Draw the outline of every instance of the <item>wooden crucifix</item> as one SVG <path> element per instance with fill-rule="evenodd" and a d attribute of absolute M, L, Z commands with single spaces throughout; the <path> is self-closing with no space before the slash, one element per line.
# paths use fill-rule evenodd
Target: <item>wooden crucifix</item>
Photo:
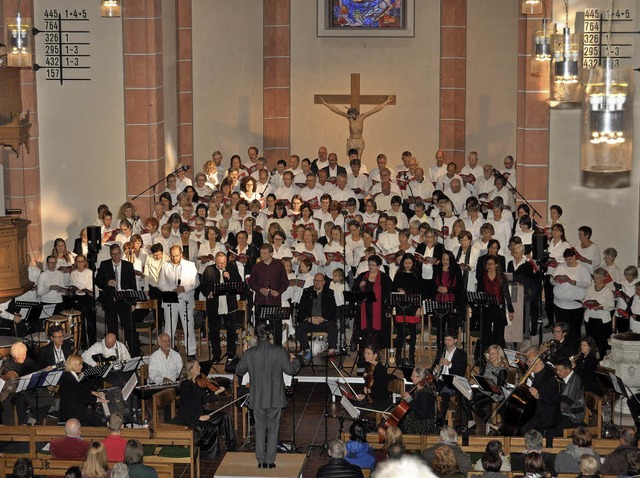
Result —
<path fill-rule="evenodd" d="M 349 137 L 346 144 L 347 155 L 350 149 L 358 149 L 358 158 L 362 158 L 362 153 L 365 146 L 363 135 L 363 124 L 365 118 L 380 111 L 389 104 L 396 105 L 396 99 L 395 95 L 360 95 L 360 73 L 351 73 L 351 89 L 349 95 L 330 94 L 328 95 L 314 95 L 314 103 L 324 105 L 333 112 L 346 118 L 349 122 Z M 366 112 L 360 113 L 360 104 L 373 104 L 377 106 Z M 348 110 L 344 111 L 334 105 L 342 105 L 349 104 Z"/>

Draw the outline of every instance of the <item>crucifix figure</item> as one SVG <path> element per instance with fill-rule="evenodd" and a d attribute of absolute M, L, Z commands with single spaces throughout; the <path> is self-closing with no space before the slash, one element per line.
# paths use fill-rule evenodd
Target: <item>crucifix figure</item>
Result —
<path fill-rule="evenodd" d="M 351 73 L 351 90 L 349 95 L 314 95 L 314 103 L 324 105 L 333 112 L 348 119 L 349 125 L 349 137 L 346 142 L 347 155 L 350 149 L 357 149 L 359 158 L 362 159 L 362 155 L 365 145 L 363 134 L 363 127 L 364 119 L 380 111 L 386 106 L 390 104 L 395 105 L 396 95 L 360 95 L 360 74 Z M 373 104 L 377 106 L 363 113 L 359 112 L 361 104 Z M 350 104 L 346 112 L 335 106 L 337 104 Z"/>

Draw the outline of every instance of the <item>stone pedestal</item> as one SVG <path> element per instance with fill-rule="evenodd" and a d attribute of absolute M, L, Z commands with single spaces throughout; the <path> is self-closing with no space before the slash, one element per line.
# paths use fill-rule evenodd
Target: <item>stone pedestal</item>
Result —
<path fill-rule="evenodd" d="M 640 334 L 633 333 L 629 332 L 612 336 L 609 342 L 612 349 L 601 363 L 602 366 L 615 370 L 616 376 L 620 377 L 634 394 L 640 392 Z M 626 399 L 622 398 L 621 400 L 617 400 L 614 411 L 618 420 L 621 407 L 623 415 L 629 415 L 629 410 L 626 404 Z"/>

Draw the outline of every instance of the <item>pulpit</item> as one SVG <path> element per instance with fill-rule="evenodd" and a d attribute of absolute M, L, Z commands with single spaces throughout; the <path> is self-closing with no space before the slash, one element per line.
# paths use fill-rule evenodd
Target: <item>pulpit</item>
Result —
<path fill-rule="evenodd" d="M 18 296 L 31 289 L 33 285 L 28 276 L 29 258 L 27 250 L 27 236 L 28 226 L 31 221 L 19 218 L 4 217 L 0 217 L 0 300 L 4 300 Z"/>

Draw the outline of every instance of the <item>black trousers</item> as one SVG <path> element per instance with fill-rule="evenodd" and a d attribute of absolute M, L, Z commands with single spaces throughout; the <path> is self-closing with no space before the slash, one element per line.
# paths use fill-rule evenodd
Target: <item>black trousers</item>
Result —
<path fill-rule="evenodd" d="M 222 354 L 220 342 L 220 330 L 223 322 L 227 335 L 227 352 L 228 358 L 233 358 L 236 354 L 236 345 L 237 335 L 236 331 L 237 323 L 236 311 L 226 314 L 219 314 L 210 303 L 213 301 L 207 300 L 206 308 L 212 353 L 213 358 L 219 358 Z"/>
<path fill-rule="evenodd" d="M 608 346 L 608 340 L 611 336 L 612 332 L 612 326 L 611 322 L 605 323 L 600 319 L 589 318 L 589 322 L 585 322 L 586 335 L 592 337 L 595 341 L 598 348 L 600 361 L 605 357 Z"/>
<path fill-rule="evenodd" d="M 309 349 L 309 345 L 308 334 L 311 332 L 326 332 L 328 335 L 328 345 L 329 349 L 334 349 L 337 347 L 338 327 L 336 322 L 326 319 L 321 324 L 313 324 L 308 320 L 304 320 L 297 325 L 296 332 L 297 339 L 300 343 L 301 350 L 305 350 Z"/>
<path fill-rule="evenodd" d="M 118 338 L 118 318 L 123 329 L 125 337 L 124 338 L 131 352 L 137 352 L 140 348 L 140 343 L 138 334 L 133 326 L 132 312 L 130 304 L 124 301 L 110 301 L 108 299 L 104 305 L 105 314 L 105 318 L 107 333 L 114 333 Z"/>
<path fill-rule="evenodd" d="M 402 351 L 403 351 L 407 333 L 409 334 L 409 358 L 415 358 L 415 352 L 417 333 L 417 324 L 413 323 L 396 322 L 394 325 L 396 334 L 395 349 L 396 347 L 396 360 L 399 360 L 402 356 Z"/>
<path fill-rule="evenodd" d="M 164 330 L 164 308 L 162 307 L 162 303 L 161 292 L 159 288 L 149 285 L 149 295 L 150 299 L 156 299 L 158 307 L 158 325 L 159 331 Z"/>
<path fill-rule="evenodd" d="M 546 275 L 544 278 L 543 287 L 544 291 L 545 303 L 545 309 L 548 320 L 548 324 L 551 326 L 556 322 L 555 313 L 554 301 L 554 297 L 553 293 L 554 285 L 550 281 L 550 276 Z"/>

